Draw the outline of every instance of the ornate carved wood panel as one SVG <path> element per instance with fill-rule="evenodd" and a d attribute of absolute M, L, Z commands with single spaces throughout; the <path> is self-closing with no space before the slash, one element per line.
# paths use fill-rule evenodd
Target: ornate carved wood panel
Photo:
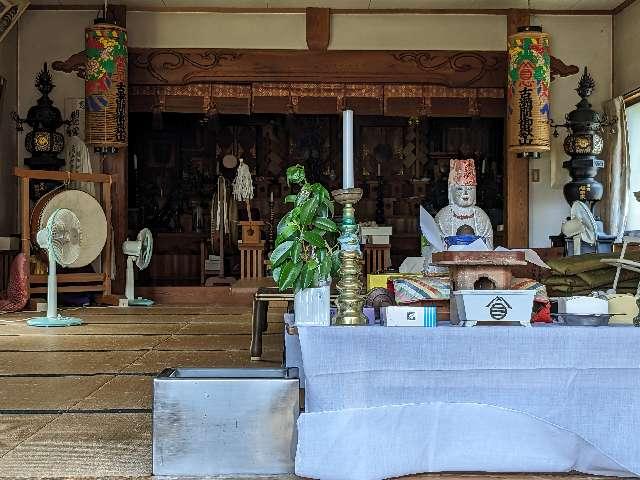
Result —
<path fill-rule="evenodd" d="M 390 82 L 423 83 L 453 87 L 504 87 L 506 72 L 506 54 L 502 52 L 460 51 L 325 51 L 285 50 L 225 50 L 203 49 L 132 49 L 130 51 L 130 84 L 176 84 L 218 82 L 281 82 L 285 81 L 335 83 L 385 83 Z"/>

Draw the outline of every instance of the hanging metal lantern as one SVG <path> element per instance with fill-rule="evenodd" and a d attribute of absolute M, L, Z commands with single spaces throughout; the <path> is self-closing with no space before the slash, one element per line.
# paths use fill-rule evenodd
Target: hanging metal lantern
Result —
<path fill-rule="evenodd" d="M 551 61 L 550 56 L 550 36 L 542 31 L 541 27 L 531 26 L 518 28 L 518 33 L 509 36 L 508 41 L 509 68 L 508 75 L 508 105 L 507 120 L 509 124 L 509 130 L 508 147 L 509 151 L 524 157 L 538 157 L 542 152 L 550 150 L 550 115 L 549 96 Z"/>
<path fill-rule="evenodd" d="M 127 146 L 128 138 L 128 66 L 127 31 L 119 26 L 99 22 L 85 30 L 86 60 L 85 93 L 86 100 L 85 109 L 85 130 L 86 143 L 93 146 L 95 150 L 104 153 L 114 153 L 119 148 Z"/>

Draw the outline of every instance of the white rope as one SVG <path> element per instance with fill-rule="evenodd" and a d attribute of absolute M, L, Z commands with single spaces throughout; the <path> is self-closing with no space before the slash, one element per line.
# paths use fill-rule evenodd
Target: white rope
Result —
<path fill-rule="evenodd" d="M 252 199 L 254 195 L 251 174 L 248 166 L 240 157 L 236 177 L 232 183 L 234 199 L 238 201 L 247 201 Z"/>

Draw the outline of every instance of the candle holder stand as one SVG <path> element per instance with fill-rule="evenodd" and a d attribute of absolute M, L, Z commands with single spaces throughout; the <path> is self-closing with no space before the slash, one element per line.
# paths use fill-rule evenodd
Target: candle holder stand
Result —
<path fill-rule="evenodd" d="M 268 239 L 268 251 L 271 252 L 274 247 L 274 230 L 275 220 L 274 201 L 270 199 L 269 204 L 269 216 Z"/>
<path fill-rule="evenodd" d="M 355 211 L 354 206 L 362 197 L 362 189 L 358 188 L 338 189 L 332 192 L 334 199 L 343 206 L 341 229 L 341 234 L 338 240 L 340 244 L 340 255 L 341 265 L 339 271 L 339 280 L 337 284 L 338 293 L 337 304 L 337 315 L 333 321 L 334 325 L 365 325 L 369 322 L 363 313 L 364 297 L 362 293 L 363 282 L 362 275 L 362 265 L 363 261 L 360 249 L 359 227 L 355 219 Z"/>
<path fill-rule="evenodd" d="M 384 202 L 384 194 L 383 190 L 384 188 L 383 181 L 383 177 L 379 175 L 378 178 L 378 183 L 376 203 L 376 218 L 375 218 L 377 225 L 385 225 Z"/>

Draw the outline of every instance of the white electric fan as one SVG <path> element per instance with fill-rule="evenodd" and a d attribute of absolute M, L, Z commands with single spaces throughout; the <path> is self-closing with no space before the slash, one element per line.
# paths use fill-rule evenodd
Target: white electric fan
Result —
<path fill-rule="evenodd" d="M 126 285 L 125 292 L 129 306 L 150 306 L 154 304 L 152 300 L 140 298 L 135 298 L 134 289 L 134 270 L 133 265 L 135 260 L 136 265 L 141 271 L 149 265 L 152 254 L 153 246 L 153 238 L 149 228 L 143 228 L 138 234 L 136 240 L 126 240 L 123 244 L 123 251 L 127 258 Z"/>
<path fill-rule="evenodd" d="M 591 245 L 595 245 L 597 238 L 597 226 L 596 221 L 589 207 L 584 202 L 576 201 L 572 205 L 570 219 L 565 222 L 562 227 L 562 232 L 565 236 L 573 238 L 573 255 L 581 255 L 581 243 L 584 242 Z"/>
<path fill-rule="evenodd" d="M 28 319 L 27 324 L 31 326 L 46 327 L 72 326 L 83 324 L 79 318 L 62 316 L 57 313 L 57 291 L 56 264 L 66 267 L 75 262 L 80 255 L 80 241 L 81 235 L 79 218 L 70 210 L 61 208 L 54 211 L 48 220 L 46 227 L 37 232 L 37 242 L 41 248 L 47 250 L 49 262 L 47 300 L 47 316 Z"/>

